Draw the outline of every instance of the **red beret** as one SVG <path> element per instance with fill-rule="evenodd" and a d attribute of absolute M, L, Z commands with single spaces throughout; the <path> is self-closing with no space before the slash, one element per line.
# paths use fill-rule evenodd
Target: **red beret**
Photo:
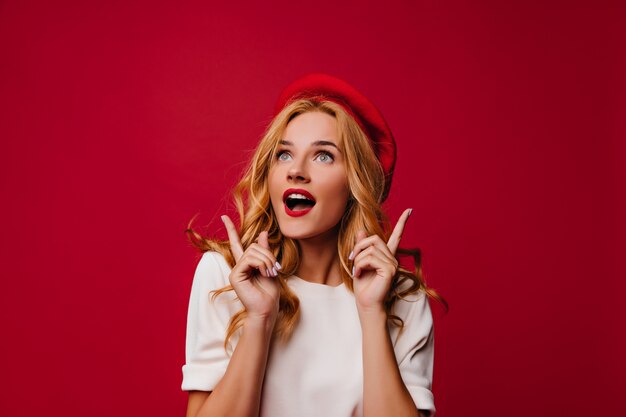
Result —
<path fill-rule="evenodd" d="M 385 172 L 385 187 L 383 193 L 382 202 L 387 198 L 389 191 L 396 159 L 396 147 L 394 138 L 387 124 L 379 110 L 368 98 L 355 88 L 343 80 L 324 73 L 312 73 L 294 81 L 285 88 L 280 95 L 275 108 L 275 116 L 291 101 L 304 98 L 311 99 L 323 99 L 335 102 L 343 107 L 355 120 L 369 139 L 373 149 Z"/>

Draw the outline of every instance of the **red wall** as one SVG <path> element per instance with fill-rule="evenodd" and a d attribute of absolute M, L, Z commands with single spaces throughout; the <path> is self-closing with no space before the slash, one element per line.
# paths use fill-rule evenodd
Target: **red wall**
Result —
<path fill-rule="evenodd" d="M 626 125 L 624 117 L 626 90 L 625 7 L 602 2 L 531 2 L 387 1 L 367 6 L 362 2 L 285 2 L 257 5 L 162 2 L 5 1 L 0 2 L 1 274 L 0 414 L 4 416 L 183 416 L 187 397 L 180 389 L 187 301 L 197 256 L 182 234 L 190 217 L 200 211 L 197 224 L 223 235 L 219 217 L 228 208 L 227 192 L 270 117 L 277 94 L 291 80 L 309 71 L 325 71 L 346 79 L 370 96 L 386 117 L 396 137 L 400 152 L 388 207 L 393 219 L 406 207 L 415 208 L 402 243 L 422 247 L 427 283 L 442 293 L 452 306 L 448 316 L 432 301 L 436 332 L 434 391 L 439 416 L 447 416 L 616 415 L 625 384 L 624 290 Z"/>

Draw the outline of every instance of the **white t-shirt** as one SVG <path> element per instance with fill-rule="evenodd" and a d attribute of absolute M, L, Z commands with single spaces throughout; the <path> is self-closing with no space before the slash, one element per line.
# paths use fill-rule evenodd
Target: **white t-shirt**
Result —
<path fill-rule="evenodd" d="M 290 341 L 285 345 L 274 342 L 271 346 L 263 385 L 260 416 L 265 417 L 345 417 L 362 416 L 363 378 L 362 347 L 362 334 L 354 296 L 343 283 L 336 287 L 309 282 L 292 275 L 286 282 L 300 299 L 300 319 Z M 242 304 L 236 300 L 234 290 L 223 293 L 212 302 L 209 292 L 227 286 L 231 269 L 221 254 L 210 251 L 204 253 L 197 266 L 191 290 L 188 313 L 186 347 L 186 362 L 182 368 L 183 377 L 182 390 L 212 391 L 225 373 L 230 358 L 239 338 L 239 330 L 231 337 L 228 353 L 224 350 L 224 338 L 231 316 L 242 308 Z M 390 326 L 390 334 L 402 378 L 418 409 L 431 411 L 431 415 L 435 414 L 434 399 L 431 390 L 434 350 L 434 331 L 431 310 L 425 293 L 421 291 L 406 298 L 411 301 L 397 300 L 394 313 L 404 320 L 404 331 L 400 334 L 397 326 Z"/>

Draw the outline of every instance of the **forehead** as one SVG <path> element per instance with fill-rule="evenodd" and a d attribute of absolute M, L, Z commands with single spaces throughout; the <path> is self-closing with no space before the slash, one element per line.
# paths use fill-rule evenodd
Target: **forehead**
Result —
<path fill-rule="evenodd" d="M 332 142 L 339 146 L 339 133 L 336 119 L 327 113 L 315 111 L 316 112 L 307 112 L 299 115 L 292 119 L 286 127 L 281 139 L 292 143 L 296 146 L 308 146 L 313 142 L 322 140 Z"/>

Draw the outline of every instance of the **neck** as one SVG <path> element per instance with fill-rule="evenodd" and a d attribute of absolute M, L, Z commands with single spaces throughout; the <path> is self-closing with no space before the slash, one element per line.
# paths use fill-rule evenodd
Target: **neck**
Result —
<path fill-rule="evenodd" d="M 338 229 L 332 229 L 328 233 L 311 238 L 298 240 L 301 251 L 301 255 L 300 264 L 295 274 L 299 277 L 310 282 L 333 286 L 338 286 L 343 282 L 341 278 L 339 257 L 337 252 L 338 244 Z"/>

